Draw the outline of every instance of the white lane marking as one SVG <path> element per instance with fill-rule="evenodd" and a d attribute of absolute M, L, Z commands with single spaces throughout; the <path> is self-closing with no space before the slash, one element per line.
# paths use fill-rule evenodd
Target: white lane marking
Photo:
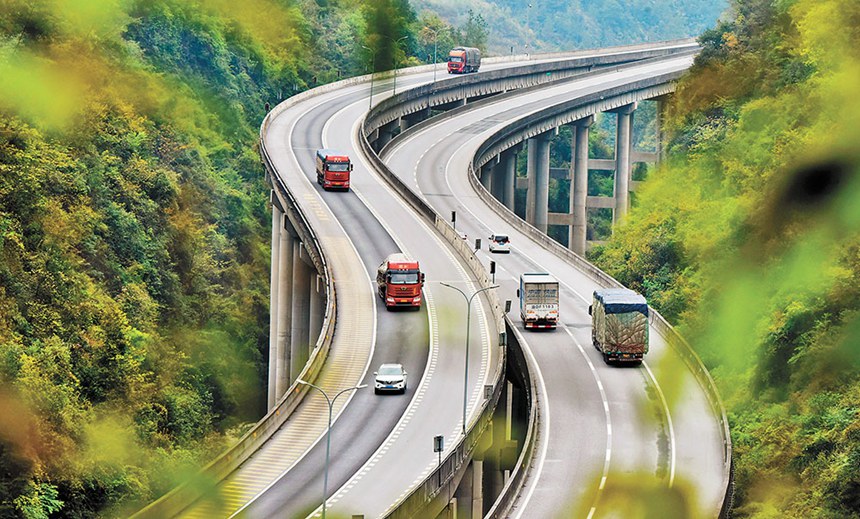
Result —
<path fill-rule="evenodd" d="M 458 282 L 465 282 L 469 292 L 474 293 L 476 289 L 470 273 L 466 272 L 458 257 L 449 249 L 449 245 L 436 234 L 436 229 L 428 225 L 422 218 L 418 217 L 416 221 L 422 226 L 427 234 L 432 237 L 438 246 L 438 249 L 444 251 L 450 262 L 457 270 L 461 278 Z M 490 337 L 489 324 L 484 317 L 485 311 L 482 297 L 476 297 L 476 311 L 479 316 L 479 328 L 482 321 L 484 325 L 481 336 L 482 350 L 482 361 L 478 376 L 486 383 L 489 372 L 487 364 Z M 384 189 L 407 211 L 414 213 L 412 209 L 388 184 L 375 170 L 364 162 L 365 169 L 376 178 L 379 185 Z M 379 215 L 370 205 L 362 194 L 356 189 L 356 194 L 383 225 L 393 237 L 395 241 L 404 252 L 408 252 Z M 476 409 L 478 397 L 482 394 L 483 388 L 475 385 L 467 407 L 467 422 Z M 358 149 L 355 141 L 357 133 L 356 128 L 360 122 L 356 121 L 352 135 L 354 148 Z"/>
<path fill-rule="evenodd" d="M 419 405 L 435 372 L 438 363 L 439 339 L 437 311 L 432 292 L 424 288 L 424 297 L 428 310 L 428 319 L 430 331 L 430 342 L 428 350 L 428 359 L 425 365 L 425 370 L 418 387 L 406 409 L 387 437 L 359 470 L 343 485 L 333 493 L 328 502 L 333 504 L 340 500 L 380 461 L 381 457 L 387 453 L 391 443 L 399 436 L 402 430 L 411 420 L 414 415 L 415 407 Z M 355 187 L 351 185 L 351 189 L 386 231 L 395 243 L 404 252 L 408 252 L 401 241 L 387 224 Z M 353 103 L 346 106 L 334 114 L 325 124 L 323 130 L 325 136 L 328 131 L 329 124 L 344 111 L 352 108 L 357 103 Z M 355 121 L 351 135 L 353 150 L 359 149 L 355 141 L 356 129 L 359 121 Z M 321 515 L 321 505 L 308 516 L 315 517 Z M 362 160 L 365 169 L 369 169 L 367 164 Z M 362 155 L 358 152 L 357 159 Z"/>
<path fill-rule="evenodd" d="M 282 472 L 267 486 L 255 495 L 238 510 L 228 517 L 232 518 L 244 510 L 269 490 L 302 460 L 327 433 L 327 431 L 322 434 L 288 467 Z M 330 214 L 334 214 L 330 208 L 315 189 L 306 175 L 302 174 L 296 153 L 289 153 L 296 169 L 301 174 L 297 175 L 309 186 L 319 202 L 326 206 Z M 377 312 L 373 303 L 373 318 L 374 324 L 372 328 L 371 347 L 366 365 L 359 381 L 366 377 L 375 348 L 376 342 L 376 330 Z M 298 121 L 317 106 L 314 105 L 299 113 L 293 120 L 287 133 L 287 147 L 292 150 L 290 143 Z M 340 229 L 358 258 L 361 258 L 354 243 L 336 217 L 331 219 Z M 332 426 L 336 422 L 353 398 L 357 391 L 352 391 L 347 395 L 347 399 L 336 415 L 332 417 Z M 368 285 L 370 289 L 370 295 L 374 294 L 373 279 L 365 272 Z M 348 92 L 341 95 L 333 96 L 332 99 L 337 99 L 352 94 Z"/>
<path fill-rule="evenodd" d="M 362 468 L 339 489 L 333 495 L 327 502 L 334 503 L 343 498 L 348 491 L 375 465 L 414 415 L 415 407 L 421 402 L 438 363 L 439 339 L 437 311 L 432 291 L 425 287 L 425 299 L 428 305 L 428 319 L 431 324 L 431 344 L 427 366 L 421 383 L 406 411 L 392 432 L 379 449 Z M 353 186 L 352 190 L 385 229 L 401 250 L 408 253 L 407 249 L 380 215 L 357 188 Z M 470 287 L 474 288 L 470 278 L 448 248 L 419 216 L 416 220 L 434 238 L 447 255 Z M 365 169 L 377 178 L 378 183 L 391 194 L 394 199 L 407 211 L 414 214 L 412 210 L 364 160 L 360 152 L 358 155 Z M 461 424 L 459 420 L 447 438 L 447 444 L 453 446 L 460 433 Z M 341 113 L 362 101 L 358 101 L 339 110 L 324 125 L 324 135 L 333 120 Z M 489 332 L 486 328 L 482 334 L 483 352 L 489 351 Z M 351 135 L 353 148 L 359 150 L 356 140 L 357 128 L 360 121 L 355 121 Z M 424 471 L 426 475 L 436 464 L 431 462 Z M 479 297 L 478 315 L 483 315 L 483 308 Z M 321 514 L 321 506 L 310 515 L 316 516 Z M 473 393 L 480 394 L 481 387 L 477 387 Z M 485 363 L 482 352 L 482 371 Z M 401 497 L 411 490 L 411 488 L 404 491 Z"/>
<path fill-rule="evenodd" d="M 675 439 L 673 422 L 667 401 L 661 388 L 648 364 L 643 361 L 643 365 L 654 384 L 660 398 L 667 421 L 669 431 L 670 447 L 670 473 L 668 486 L 672 489 L 674 481 L 676 465 L 676 458 Z"/>
<path fill-rule="evenodd" d="M 585 359 L 590 369 L 598 387 L 603 403 L 606 425 L 607 446 L 606 446 L 603 472 L 597 494 L 594 499 L 592 509 L 596 509 L 597 504 L 608 477 L 612 450 L 612 437 L 613 439 L 611 417 L 608 399 L 598 372 L 593 363 L 586 353 L 584 348 L 576 338 L 570 328 L 566 326 L 562 327 L 577 347 L 582 355 Z"/>
<path fill-rule="evenodd" d="M 673 486 L 676 463 L 676 445 L 673 424 L 670 411 L 659 383 L 654 376 L 647 364 L 643 360 L 643 364 L 651 377 L 652 381 L 660 396 L 670 432 L 670 469 L 669 488 Z M 452 153 L 445 165 L 445 178 L 450 192 L 455 196 L 457 201 L 471 214 L 473 221 L 489 229 L 489 227 L 485 222 L 476 216 L 474 212 L 457 197 L 457 193 L 450 184 L 451 163 L 455 157 Z M 558 279 L 560 283 L 586 303 L 591 301 L 562 279 Z M 599 389 L 603 397 L 603 402 L 606 415 L 609 416 L 609 406 L 605 396 L 604 388 L 598 377 L 596 377 Z M 518 249 L 521 255 L 525 257 L 535 265 L 548 272 L 547 269 L 522 249 Z M 607 419 L 607 429 L 611 440 L 611 422 Z M 441 140 L 437 140 L 432 147 L 437 146 Z M 411 137 L 416 139 L 420 132 Z M 577 346 L 584 352 L 577 341 Z M 477 136 L 469 140 L 477 139 Z M 589 359 L 589 365 L 593 368 Z M 534 245 L 540 247 L 539 243 Z"/>
<path fill-rule="evenodd" d="M 550 401 L 548 397 L 545 381 L 542 372 L 532 351 L 531 347 L 520 332 L 518 328 L 511 327 L 518 340 L 527 354 L 537 375 L 541 394 L 546 397 L 542 399 L 536 399 L 535 405 L 543 404 L 545 413 L 541 413 L 539 422 L 541 423 L 542 429 L 535 441 L 541 440 L 540 452 L 534 472 L 534 478 L 531 473 L 528 476 L 529 484 L 529 488 L 525 498 L 515 512 L 514 518 L 519 519 L 536 489 L 546 458 L 549 433 L 551 421 Z"/>

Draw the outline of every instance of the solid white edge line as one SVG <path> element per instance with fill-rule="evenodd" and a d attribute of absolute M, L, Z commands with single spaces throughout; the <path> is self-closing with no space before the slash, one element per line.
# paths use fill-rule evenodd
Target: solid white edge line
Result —
<path fill-rule="evenodd" d="M 538 404 L 542 403 L 545 410 L 545 418 L 541 412 L 541 428 L 540 435 L 534 441 L 542 439 L 540 453 L 537 460 L 538 462 L 537 467 L 532 468 L 528 476 L 529 480 L 529 485 L 527 493 L 521 505 L 517 509 L 513 517 L 517 519 L 521 517 L 525 507 L 523 505 L 528 503 L 532 496 L 536 487 L 544 466 L 546 459 L 549 431 L 551 420 L 550 400 L 549 399 L 544 378 L 539 366 L 530 346 L 517 327 L 511 327 L 534 367 L 539 381 L 540 393 L 545 397 L 538 400 Z"/>
<path fill-rule="evenodd" d="M 647 363 L 643 359 L 643 365 L 654 384 L 660 398 L 666 417 L 669 431 L 670 447 L 671 456 L 669 482 L 668 484 L 669 488 L 673 488 L 676 466 L 676 456 L 675 439 L 673 423 L 667 400 L 655 376 Z"/>

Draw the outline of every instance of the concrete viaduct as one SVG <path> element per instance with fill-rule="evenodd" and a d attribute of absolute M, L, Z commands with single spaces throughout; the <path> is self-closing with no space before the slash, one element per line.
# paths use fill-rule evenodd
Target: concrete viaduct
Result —
<path fill-rule="evenodd" d="M 526 222 L 545 234 L 548 225 L 569 225 L 569 250 L 583 256 L 587 246 L 585 227 L 587 207 L 613 208 L 615 221 L 623 217 L 629 206 L 629 192 L 637 187 L 630 177 L 633 162 L 659 160 L 660 152 L 645 155 L 631 152 L 632 120 L 638 102 L 651 99 L 661 102 L 673 92 L 680 73 L 671 73 L 561 103 L 517 119 L 482 144 L 472 163 L 472 174 L 499 203 L 513 212 L 516 187 L 527 188 Z M 290 391 L 297 378 L 319 371 L 333 339 L 336 303 L 334 284 L 316 235 L 304 216 L 302 205 L 273 171 L 264 146 L 262 153 L 272 191 L 272 230 L 268 396 L 269 413 L 236 446 L 206 469 L 216 481 L 233 472 L 283 426 L 307 390 Z M 535 442 L 535 415 L 533 407 L 524 403 L 530 430 L 520 442 L 511 439 L 509 426 L 515 400 L 529 399 L 533 391 L 522 350 L 507 358 L 507 377 L 494 386 L 479 419 L 473 421 L 468 432 L 441 465 L 389 512 L 390 517 L 406 517 L 447 506 L 461 498 L 469 503 L 461 509 L 473 517 L 504 515 L 524 477 Z M 687 40 L 672 48 L 653 49 L 646 47 L 613 54 L 533 63 L 419 86 L 382 101 L 368 113 L 360 130 L 359 142 L 374 165 L 402 196 L 428 218 L 457 247 L 465 246 L 448 224 L 387 170 L 377 154 L 396 137 L 434 117 L 448 117 L 460 107 L 487 99 L 497 100 L 523 91 L 582 77 L 608 67 L 618 67 L 631 62 L 695 52 L 695 43 Z M 588 134 L 596 113 L 610 111 L 617 113 L 615 160 L 600 160 L 588 158 Z M 143 510 L 140 517 L 174 516 L 199 497 L 193 488 L 179 488 Z M 549 140 L 561 125 L 572 126 L 572 162 L 569 171 L 549 168 Z M 571 179 L 570 214 L 548 212 L 548 189 L 550 177 Z M 614 170 L 614 197 L 588 197 L 586 191 L 589 169 Z M 527 179 L 517 179 L 515 172 L 517 153 L 528 153 Z M 513 342 L 510 333 L 500 341 Z"/>

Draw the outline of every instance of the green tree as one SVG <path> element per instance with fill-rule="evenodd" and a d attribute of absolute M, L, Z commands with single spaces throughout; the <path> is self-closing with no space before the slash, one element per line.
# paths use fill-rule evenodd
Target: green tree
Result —
<path fill-rule="evenodd" d="M 489 32 L 487 23 L 481 13 L 476 14 L 474 10 L 468 9 L 468 18 L 460 29 L 462 40 L 462 45 L 479 48 L 482 52 L 486 52 Z"/>

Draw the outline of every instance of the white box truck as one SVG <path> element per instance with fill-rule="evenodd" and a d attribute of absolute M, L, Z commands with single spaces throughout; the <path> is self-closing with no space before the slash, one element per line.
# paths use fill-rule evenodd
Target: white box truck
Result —
<path fill-rule="evenodd" d="M 559 316 L 559 284 L 556 278 L 546 273 L 523 273 L 520 277 L 520 287 L 517 294 L 520 301 L 520 311 L 522 320 L 526 329 L 553 329 L 557 327 Z"/>

